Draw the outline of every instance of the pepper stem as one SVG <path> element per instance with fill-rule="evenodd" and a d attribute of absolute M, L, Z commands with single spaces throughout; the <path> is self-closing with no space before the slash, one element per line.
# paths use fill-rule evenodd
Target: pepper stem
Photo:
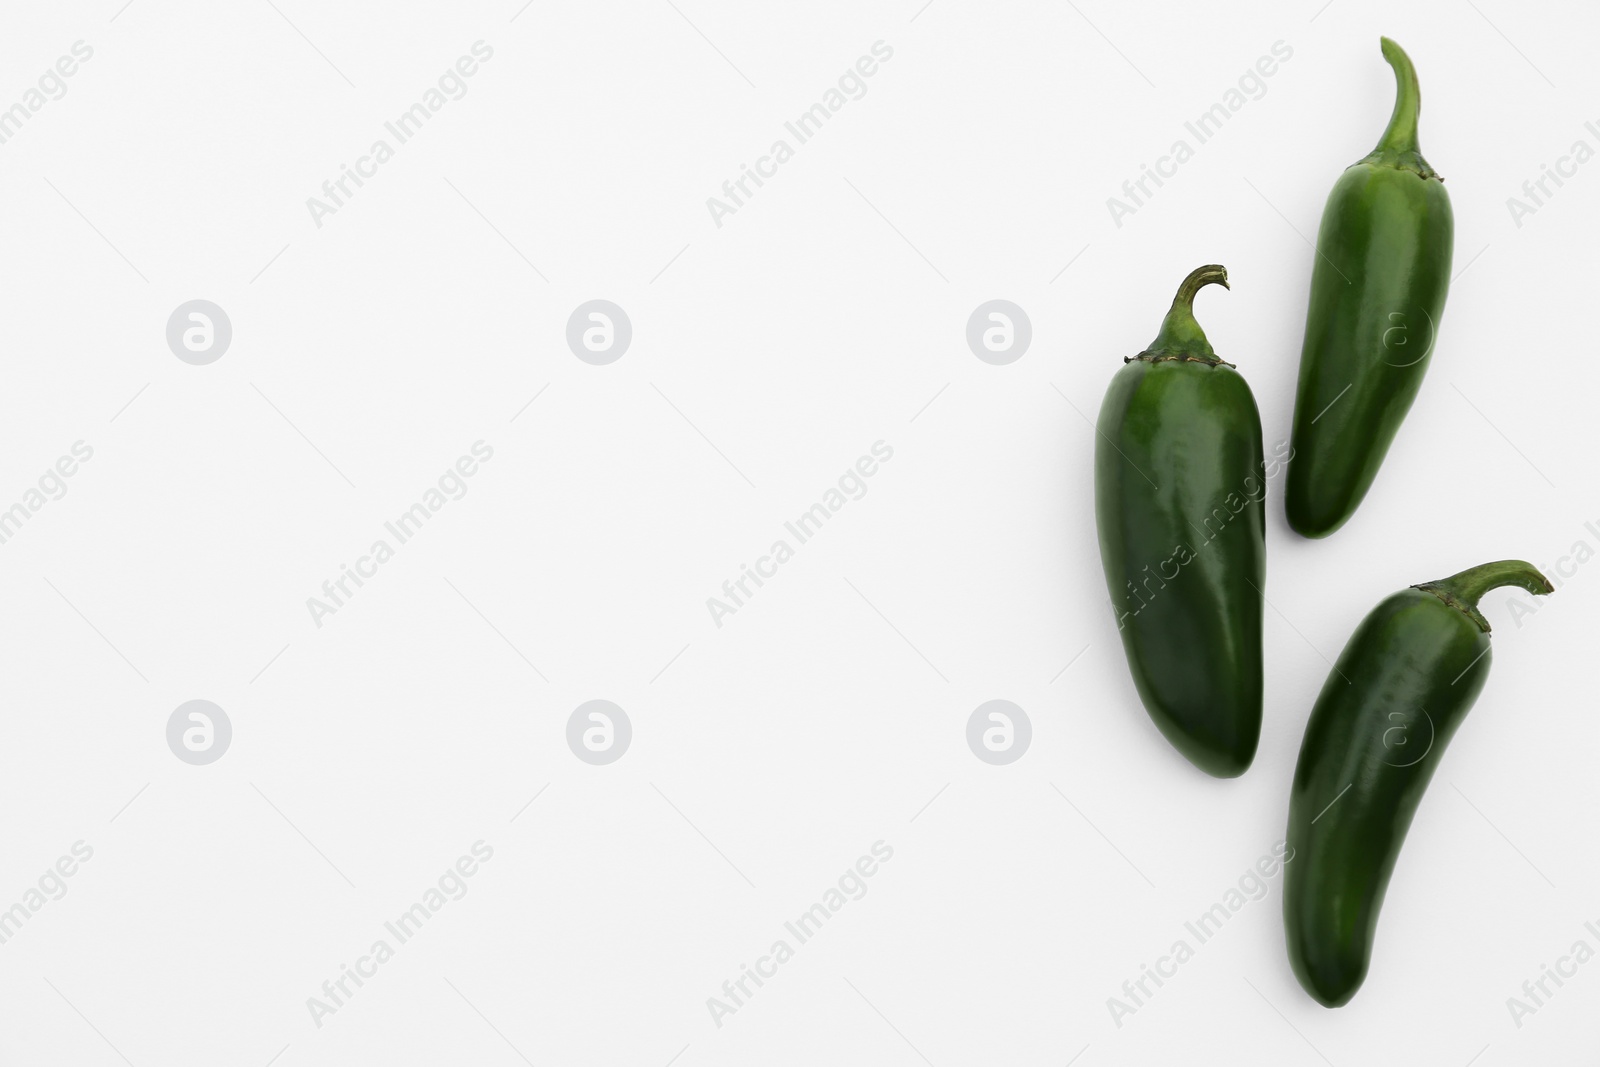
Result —
<path fill-rule="evenodd" d="M 1157 337 L 1144 354 L 1153 357 L 1181 357 L 1212 361 L 1216 359 L 1213 349 L 1193 314 L 1193 301 L 1198 292 L 1207 285 L 1215 283 L 1229 289 L 1226 268 L 1221 265 L 1211 264 L 1197 268 L 1182 281 Z"/>
<path fill-rule="evenodd" d="M 1381 49 L 1384 57 L 1394 70 L 1396 81 L 1396 99 L 1388 125 L 1374 150 L 1362 162 L 1381 163 L 1416 172 L 1425 178 L 1438 177 L 1421 155 L 1418 138 L 1418 122 L 1420 110 L 1420 87 L 1416 71 L 1409 57 L 1394 40 L 1382 36 Z"/>
<path fill-rule="evenodd" d="M 1420 86 L 1414 66 L 1402 48 L 1390 38 L 1381 37 L 1381 49 L 1384 57 L 1394 70 L 1397 85 L 1395 105 L 1388 125 L 1378 145 L 1378 150 L 1399 151 L 1418 151 L 1418 136 L 1417 129 L 1420 110 Z"/>
<path fill-rule="evenodd" d="M 1546 595 L 1554 592 L 1554 587 L 1544 575 L 1529 563 L 1519 560 L 1504 560 L 1487 563 L 1468 569 L 1446 578 L 1422 584 L 1416 587 L 1434 594 L 1465 613 L 1485 632 L 1490 632 L 1490 625 L 1476 606 L 1485 593 L 1493 589 L 1514 585 L 1536 595 Z"/>

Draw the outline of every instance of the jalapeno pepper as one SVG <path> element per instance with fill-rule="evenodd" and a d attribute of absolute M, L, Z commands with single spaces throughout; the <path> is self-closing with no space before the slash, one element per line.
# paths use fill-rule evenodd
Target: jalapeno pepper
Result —
<path fill-rule="evenodd" d="M 1373 152 L 1346 170 L 1329 195 L 1320 224 L 1299 377 L 1284 506 L 1290 526 L 1307 537 L 1323 537 L 1341 527 L 1362 501 L 1419 389 L 1433 350 L 1449 286 L 1453 244 L 1453 214 L 1442 180 L 1420 153 L 1416 134 L 1421 92 L 1411 61 L 1396 43 L 1383 37 L 1381 51 L 1396 73 L 1397 95 L 1389 125 Z"/>
<path fill-rule="evenodd" d="M 1258 745 L 1262 713 L 1262 624 L 1265 559 L 1262 435 L 1258 410 L 1250 388 L 1232 365 L 1218 358 L 1191 312 L 1195 293 L 1212 282 L 1227 286 L 1227 272 L 1220 264 L 1197 268 L 1182 282 L 1156 340 L 1144 351 L 1126 360 L 1110 384 L 1098 418 L 1095 469 L 1097 526 L 1106 581 L 1135 687 L 1155 724 L 1174 746 L 1201 769 L 1220 777 L 1234 777 L 1248 768 Z"/>
<path fill-rule="evenodd" d="M 1284 911 L 1288 955 L 1301 985 L 1327 1007 L 1346 1004 L 1366 978 L 1378 915 L 1392 871 L 1415 811 L 1447 745 L 1484 686 L 1490 667 L 1490 626 L 1476 606 L 1486 591 L 1511 584 L 1543 596 L 1553 590 L 1546 578 L 1527 562 L 1511 560 L 1490 563 L 1394 594 L 1380 603 L 1360 624 L 1342 652 L 1310 715 L 1293 780 L 1287 838 L 1294 860 L 1285 866 Z"/>

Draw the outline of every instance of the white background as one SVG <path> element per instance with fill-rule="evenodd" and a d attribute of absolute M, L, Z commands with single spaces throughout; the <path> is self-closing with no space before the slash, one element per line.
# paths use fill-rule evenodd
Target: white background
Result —
<path fill-rule="evenodd" d="M 82 39 L 94 55 L 0 150 L 1 507 L 11 506 L 79 439 L 95 454 L 0 550 L 5 690 L 0 908 L 16 903 L 76 840 L 94 854 L 0 951 L 0 1062 L 22 1064 L 1032 1064 L 1572 1062 L 1592 1046 L 1600 964 L 1585 967 L 1518 1029 L 1505 1004 L 1599 920 L 1594 636 L 1600 569 L 1566 564 L 1559 591 L 1518 624 L 1504 590 L 1486 598 L 1498 663 L 1417 816 L 1384 908 L 1370 978 L 1350 1006 L 1328 1012 L 1299 990 L 1283 954 L 1280 875 L 1120 1028 L 1106 1005 L 1283 836 L 1293 764 L 1310 704 L 1355 622 L 1390 591 L 1507 555 L 1552 568 L 1581 541 L 1600 549 L 1593 457 L 1596 162 L 1517 226 L 1505 202 L 1580 139 L 1599 149 L 1594 11 L 1575 3 L 973 3 L 481 2 L 429 5 L 111 0 L 7 6 L 0 34 L 1 108 Z M 1365 506 L 1331 540 L 1299 540 L 1270 495 L 1266 718 L 1258 758 L 1242 780 L 1210 780 L 1169 749 L 1136 701 L 1106 602 L 1091 512 L 1092 419 L 1111 374 L 1152 339 L 1178 280 L 1205 261 L 1227 264 L 1234 285 L 1199 297 L 1199 321 L 1255 388 L 1269 446 L 1288 434 L 1314 234 L 1328 187 L 1377 140 L 1393 101 L 1380 32 L 1409 49 L 1423 84 L 1422 145 L 1455 203 L 1457 277 L 1426 384 Z M 705 602 L 881 439 L 894 459 L 737 614 L 714 626 Z M 320 628 L 305 605 L 479 439 L 495 450 L 468 487 Z M 454 100 L 319 229 L 305 204 L 480 39 L 495 52 Z M 494 858 L 337 1013 L 314 1025 L 307 1002 L 480 838 Z M 706 1004 L 879 839 L 894 858 L 736 1014 L 714 1025 Z M 716 227 L 705 204 L 880 39 L 894 56 L 743 208 Z M 1105 205 L 1280 40 L 1294 55 L 1153 199 L 1116 227 Z M 594 297 L 627 309 L 634 342 L 614 365 L 588 366 L 565 346 L 567 316 Z M 1033 345 L 1009 367 L 980 363 L 963 337 L 970 312 L 995 297 L 1027 309 Z M 564 741 L 572 709 L 600 697 L 627 709 L 633 746 L 612 766 L 583 764 Z M 227 310 L 233 345 L 209 367 L 179 362 L 163 335 L 173 308 L 200 297 Z M 1034 741 L 1012 766 L 986 766 L 966 746 L 967 716 L 995 697 L 1026 709 Z M 235 735 L 219 762 L 190 767 L 166 747 L 167 717 L 197 697 L 224 707 Z"/>

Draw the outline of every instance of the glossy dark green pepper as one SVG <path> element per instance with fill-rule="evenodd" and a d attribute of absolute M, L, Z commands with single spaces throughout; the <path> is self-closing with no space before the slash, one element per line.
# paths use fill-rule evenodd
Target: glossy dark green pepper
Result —
<path fill-rule="evenodd" d="M 1318 1002 L 1331 1007 L 1347 1003 L 1366 977 L 1376 924 L 1390 876 L 1416 809 L 1448 743 L 1483 688 L 1490 668 L 1490 626 L 1476 605 L 1486 591 L 1511 584 L 1540 595 L 1552 592 L 1552 585 L 1529 563 L 1512 560 L 1489 563 L 1388 596 L 1363 620 L 1343 650 L 1316 703 L 1306 729 L 1293 782 L 1287 838 L 1293 860 L 1285 866 L 1284 915 L 1289 959 L 1302 985 Z"/>
<path fill-rule="evenodd" d="M 1416 137 L 1420 92 L 1414 67 L 1397 44 L 1383 37 L 1381 51 L 1396 73 L 1397 95 L 1390 123 L 1374 152 L 1346 170 L 1329 195 L 1320 224 L 1299 377 L 1284 507 L 1291 527 L 1307 537 L 1323 537 L 1342 526 L 1363 500 L 1421 386 L 1441 321 L 1450 278 L 1453 244 L 1453 214 L 1442 180 L 1421 155 Z"/>
<path fill-rule="evenodd" d="M 1194 296 L 1205 284 L 1228 284 L 1224 267 L 1208 264 L 1183 281 L 1154 343 L 1145 351 L 1126 360 L 1110 384 L 1098 418 L 1095 466 L 1096 514 L 1101 555 L 1112 604 L 1136 690 L 1155 724 L 1173 745 L 1202 770 L 1222 778 L 1240 775 L 1253 760 L 1261 727 L 1265 477 L 1260 419 L 1250 387 L 1231 365 L 1217 357 L 1191 312 Z"/>

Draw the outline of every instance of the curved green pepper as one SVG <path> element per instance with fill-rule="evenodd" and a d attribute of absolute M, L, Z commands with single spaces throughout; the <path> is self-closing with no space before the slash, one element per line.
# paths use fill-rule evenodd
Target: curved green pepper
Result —
<path fill-rule="evenodd" d="M 1529 563 L 1514 560 L 1489 563 L 1394 594 L 1380 603 L 1357 627 L 1324 686 L 1308 721 L 1293 782 L 1287 838 L 1294 860 L 1285 867 L 1284 915 L 1289 958 L 1302 987 L 1329 1008 L 1347 1003 L 1366 977 L 1374 932 L 1385 892 L 1411 820 L 1448 742 L 1482 690 L 1490 668 L 1490 625 L 1475 605 L 1486 591 L 1511 584 L 1541 595 L 1551 593 L 1552 585 Z"/>
<path fill-rule="evenodd" d="M 1263 451 L 1259 414 L 1249 386 L 1231 365 L 1218 358 L 1192 314 L 1193 297 L 1205 284 L 1228 284 L 1224 267 L 1208 264 L 1183 281 L 1155 341 L 1114 375 L 1098 417 L 1095 471 L 1097 526 L 1108 588 L 1135 686 L 1152 720 L 1172 744 L 1201 769 L 1223 778 L 1242 774 L 1255 756 L 1262 718 L 1262 625 L 1265 561 Z"/>
<path fill-rule="evenodd" d="M 1342 526 L 1362 501 L 1419 389 L 1432 352 L 1449 286 L 1453 244 L 1453 214 L 1442 180 L 1421 155 L 1416 137 L 1420 92 L 1414 67 L 1397 44 L 1383 37 L 1382 50 L 1397 78 L 1397 96 L 1390 123 L 1374 152 L 1346 170 L 1329 194 L 1320 225 L 1297 392 L 1285 502 L 1289 524 L 1305 537 L 1324 537 Z"/>

